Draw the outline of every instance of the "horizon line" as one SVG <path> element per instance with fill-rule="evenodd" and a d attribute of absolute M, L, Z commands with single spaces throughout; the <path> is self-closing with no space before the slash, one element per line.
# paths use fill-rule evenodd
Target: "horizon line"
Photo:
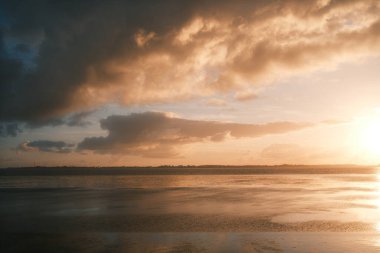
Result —
<path fill-rule="evenodd" d="M 213 168 L 224 167 L 222 168 L 229 167 L 235 168 L 256 167 L 288 167 L 292 166 L 297 167 L 309 167 L 316 166 L 321 167 L 319 166 L 332 167 L 332 166 L 339 167 L 343 166 L 360 167 L 380 167 L 380 164 L 343 164 L 339 163 L 335 164 L 291 164 L 286 163 L 282 164 L 254 164 L 236 165 L 228 164 L 224 165 L 220 164 L 213 164 L 191 165 L 173 165 L 167 164 L 150 166 L 148 165 L 132 165 L 110 166 L 88 166 L 68 165 L 64 165 L 50 166 L 46 165 L 26 166 L 4 167 L 0 167 L 0 169 L 21 169 L 44 168 L 66 168 L 64 169 L 71 168 Z"/>

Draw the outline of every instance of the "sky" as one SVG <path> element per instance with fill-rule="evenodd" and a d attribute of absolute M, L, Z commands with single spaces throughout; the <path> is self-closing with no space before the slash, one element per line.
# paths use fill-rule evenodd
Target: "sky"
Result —
<path fill-rule="evenodd" d="M 0 1 L 0 167 L 39 166 L 138 166 L 218 164 L 231 165 L 266 164 L 380 164 L 380 2 L 376 0 L 328 0 L 182 1 L 147 0 L 143 1 L 37 1 Z"/>

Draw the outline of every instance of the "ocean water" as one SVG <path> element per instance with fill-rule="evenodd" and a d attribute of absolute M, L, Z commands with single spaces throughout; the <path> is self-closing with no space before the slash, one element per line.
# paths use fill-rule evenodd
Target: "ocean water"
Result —
<path fill-rule="evenodd" d="M 28 252 L 32 249 L 41 252 L 380 252 L 380 175 L 377 168 L 324 168 L 315 170 L 311 168 L 294 169 L 290 167 L 275 169 L 270 167 L 259 169 L 198 169 L 194 170 L 177 168 L 157 170 L 126 171 L 109 169 L 108 173 L 84 171 L 77 173 L 56 170 L 52 172 L 14 171 L 0 172 L 0 252 Z"/>

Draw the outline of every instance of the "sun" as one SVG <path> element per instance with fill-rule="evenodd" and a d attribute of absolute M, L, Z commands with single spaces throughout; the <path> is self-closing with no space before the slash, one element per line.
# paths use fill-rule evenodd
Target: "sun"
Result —
<path fill-rule="evenodd" d="M 380 120 L 370 124 L 367 128 L 364 129 L 363 136 L 363 143 L 364 145 L 368 150 L 369 151 L 375 154 L 380 154 Z"/>
<path fill-rule="evenodd" d="M 380 158 L 380 113 L 376 113 L 373 117 L 365 119 L 361 125 L 360 130 L 360 144 L 362 148 L 363 149 L 367 152 L 372 155 L 379 156 Z"/>

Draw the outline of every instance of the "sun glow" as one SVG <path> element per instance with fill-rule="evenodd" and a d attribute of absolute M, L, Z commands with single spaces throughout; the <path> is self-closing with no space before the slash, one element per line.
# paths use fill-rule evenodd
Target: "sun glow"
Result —
<path fill-rule="evenodd" d="M 365 160 L 370 163 L 380 163 L 380 110 L 378 109 L 375 113 L 369 116 L 358 118 L 354 123 L 356 130 L 355 129 L 356 135 L 354 145 L 354 150 L 356 150 L 361 159 Z"/>
<path fill-rule="evenodd" d="M 362 144 L 365 149 L 369 152 L 375 155 L 380 155 L 380 117 L 379 117 L 372 119 L 367 122 L 366 126 L 363 127 L 362 132 Z"/>

